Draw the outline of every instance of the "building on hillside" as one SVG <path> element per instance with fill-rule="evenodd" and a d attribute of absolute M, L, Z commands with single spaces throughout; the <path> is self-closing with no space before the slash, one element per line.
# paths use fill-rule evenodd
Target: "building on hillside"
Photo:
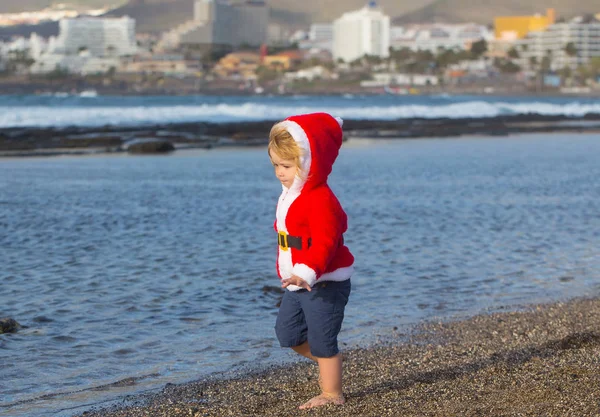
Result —
<path fill-rule="evenodd" d="M 239 3 L 232 3 L 216 0 L 196 0 L 194 7 L 194 22 L 188 22 L 186 27 L 178 34 L 178 43 L 184 45 L 193 45 L 219 47 L 236 47 L 242 45 L 257 46 L 268 42 L 269 22 L 269 10 L 265 1 L 249 0 Z"/>
<path fill-rule="evenodd" d="M 47 73 L 59 70 L 74 74 L 85 75 L 105 73 L 111 71 L 116 71 L 121 66 L 121 62 L 119 58 L 111 57 L 99 57 L 76 55 L 45 54 L 29 68 L 32 74 L 40 74 Z"/>
<path fill-rule="evenodd" d="M 493 39 L 493 33 L 485 26 L 472 23 L 462 24 L 443 24 L 416 24 L 396 27 L 392 27 L 391 32 L 391 46 L 395 49 L 401 49 L 406 48 L 416 51 L 420 50 L 425 51 L 430 51 L 436 55 L 441 49 L 452 50 L 467 50 L 471 48 L 472 43 L 483 39 L 489 41 Z"/>
<path fill-rule="evenodd" d="M 287 71 L 291 69 L 295 68 L 304 60 L 304 56 L 301 52 L 297 51 L 285 51 L 280 53 L 272 55 L 268 55 L 263 58 L 262 64 L 267 67 L 274 69 Z"/>
<path fill-rule="evenodd" d="M 222 78 L 230 78 L 248 80 L 256 79 L 256 71 L 261 64 L 261 55 L 253 52 L 236 52 L 228 54 L 219 61 L 215 66 L 213 70 L 214 74 Z"/>
<path fill-rule="evenodd" d="M 135 33 L 135 20 L 126 16 L 118 18 L 97 18 L 87 17 L 71 19 L 63 19 L 59 21 L 59 34 L 54 42 L 50 53 L 61 55 L 77 55 L 83 50 L 88 51 L 91 56 L 100 57 L 115 57 L 135 55 L 137 48 Z"/>
<path fill-rule="evenodd" d="M 4 42 L 0 41 L 0 61 L 9 60 L 12 53 L 21 52 L 27 56 L 34 60 L 38 60 L 41 55 L 49 48 L 49 42 L 45 39 L 41 37 L 34 32 L 30 35 L 29 39 L 22 37 L 15 38 L 8 42 Z"/>
<path fill-rule="evenodd" d="M 286 72 L 284 75 L 284 79 L 287 81 L 293 81 L 304 80 L 308 81 L 321 80 L 328 80 L 337 79 L 338 77 L 337 73 L 320 65 L 312 67 L 299 70 L 295 72 Z"/>
<path fill-rule="evenodd" d="M 376 56 L 385 58 L 389 56 L 390 37 L 390 19 L 377 5 L 375 1 L 370 1 L 368 5 L 359 10 L 345 13 L 333 23 L 333 54 L 335 61 L 340 59 L 346 62 L 350 62 L 360 58 L 366 55 Z"/>
<path fill-rule="evenodd" d="M 333 24 L 327 23 L 319 23 L 317 24 L 313 24 L 311 25 L 308 33 L 308 37 L 311 41 L 320 42 L 322 41 L 333 42 Z"/>
<path fill-rule="evenodd" d="M 267 43 L 269 46 L 288 47 L 294 42 L 293 37 L 292 31 L 288 26 L 275 23 L 270 23 L 268 27 L 268 37 Z"/>
<path fill-rule="evenodd" d="M 187 75 L 197 75 L 202 71 L 202 67 L 199 61 L 195 60 L 186 60 L 183 55 L 175 54 L 164 54 L 162 55 L 156 54 L 150 57 L 138 57 L 130 61 L 125 63 L 120 67 L 119 72 L 126 73 L 151 74 Z"/>
<path fill-rule="evenodd" d="M 318 24 L 312 24 L 307 32 L 301 32 L 306 35 L 301 38 L 296 39 L 299 48 L 303 50 L 316 50 L 332 52 L 333 46 L 333 24 L 320 23 Z"/>
<path fill-rule="evenodd" d="M 376 87 L 403 86 L 435 86 L 439 84 L 439 79 L 437 75 L 421 74 L 384 73 L 375 73 L 372 80 L 364 80 L 359 84 L 363 87 L 371 88 Z"/>
<path fill-rule="evenodd" d="M 498 40 L 512 42 L 525 37 L 531 32 L 537 32 L 545 30 L 549 26 L 555 23 L 555 10 L 550 8 L 546 10 L 546 15 L 520 16 L 509 16 L 495 17 L 494 22 L 495 38 Z"/>
<path fill-rule="evenodd" d="M 114 18 L 103 18 L 84 17 L 72 19 L 63 19 L 59 21 L 59 34 L 56 38 L 51 37 L 45 47 L 39 40 L 32 43 L 32 53 L 36 55 L 35 62 L 30 68 L 30 73 L 46 73 L 59 70 L 75 74 L 92 74 L 103 73 L 116 70 L 121 66 L 121 58 L 137 54 L 137 45 L 135 35 L 135 20 L 128 17 Z"/>
<path fill-rule="evenodd" d="M 532 32 L 515 44 L 520 56 L 521 67 L 532 69 L 542 68 L 544 60 L 549 68 L 542 69 L 559 70 L 566 67 L 575 68 L 588 63 L 591 58 L 600 58 L 600 19 L 591 16 L 587 18 L 577 17 L 567 22 L 556 23 L 550 26 L 544 31 Z"/>

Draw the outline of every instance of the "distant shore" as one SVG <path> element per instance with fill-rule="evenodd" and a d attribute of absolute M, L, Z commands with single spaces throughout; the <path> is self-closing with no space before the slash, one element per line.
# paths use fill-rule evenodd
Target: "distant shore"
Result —
<path fill-rule="evenodd" d="M 77 75 L 43 74 L 36 75 L 26 74 L 0 75 L 0 95 L 44 95 L 65 94 L 76 95 L 93 92 L 103 96 L 113 95 L 124 96 L 181 96 L 204 95 L 237 96 L 270 95 L 284 96 L 297 95 L 341 95 L 346 94 L 365 95 L 398 94 L 396 87 L 384 86 L 363 87 L 358 79 L 345 81 L 328 79 L 283 84 L 277 80 L 263 82 L 260 86 L 239 79 L 205 79 L 195 76 L 179 76 L 164 74 L 101 74 L 82 76 Z M 541 87 L 519 82 L 478 79 L 468 83 L 437 85 L 403 86 L 401 94 L 437 95 L 441 94 L 462 95 L 484 95 L 535 97 L 546 96 L 581 97 L 596 97 L 599 92 L 598 88 L 583 87 L 563 88 L 548 86 Z"/>
<path fill-rule="evenodd" d="M 165 144 L 169 147 L 148 148 L 148 153 L 175 149 L 198 148 L 206 149 L 229 146 L 266 146 L 268 133 L 275 120 L 253 122 L 208 123 L 204 122 L 133 126 L 67 127 L 28 127 L 0 128 L 0 157 L 19 157 L 92 154 L 97 153 L 124 153 L 129 151 L 128 143 L 140 140 Z M 503 136 L 528 133 L 557 133 L 561 132 L 584 133 L 600 133 L 600 114 L 588 114 L 582 117 L 550 116 L 525 114 L 523 115 L 474 118 L 420 118 L 389 120 L 344 120 L 345 137 L 401 139 L 412 138 L 444 138 L 468 135 L 491 136 Z"/>
<path fill-rule="evenodd" d="M 347 403 L 342 407 L 332 406 L 301 412 L 296 407 L 318 393 L 316 366 L 300 359 L 297 364 L 258 371 L 228 380 L 209 380 L 180 385 L 168 385 L 162 392 L 130 398 L 110 408 L 91 409 L 79 415 L 87 417 L 196 416 L 374 416 L 551 416 L 597 416 L 599 411 L 600 375 L 597 370 L 600 365 L 600 299 L 595 298 L 526 307 L 520 311 L 480 315 L 466 320 L 446 322 L 430 322 L 420 325 L 411 335 L 396 335 L 391 331 L 390 340 L 365 348 L 345 352 L 345 391 Z"/>

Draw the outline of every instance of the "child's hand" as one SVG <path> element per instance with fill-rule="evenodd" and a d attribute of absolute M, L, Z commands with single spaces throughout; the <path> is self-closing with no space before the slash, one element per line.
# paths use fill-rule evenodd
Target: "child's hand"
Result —
<path fill-rule="evenodd" d="M 295 285 L 303 288 L 309 291 L 313 290 L 312 289 L 306 281 L 301 278 L 297 276 L 293 275 L 291 278 L 285 279 L 282 280 L 282 288 L 286 288 L 290 285 Z"/>

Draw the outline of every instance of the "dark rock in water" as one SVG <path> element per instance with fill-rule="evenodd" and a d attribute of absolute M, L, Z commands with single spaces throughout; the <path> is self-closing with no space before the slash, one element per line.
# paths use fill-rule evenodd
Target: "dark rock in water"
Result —
<path fill-rule="evenodd" d="M 144 139 L 137 139 L 130 141 L 126 142 L 123 146 L 128 152 L 133 153 L 141 154 L 156 153 L 166 153 L 175 150 L 175 148 L 173 144 L 167 140 L 154 138 L 146 138 Z"/>
<path fill-rule="evenodd" d="M 141 154 L 151 154 L 164 153 L 179 149 L 223 147 L 230 146 L 267 146 L 269 129 L 279 120 L 218 123 L 197 122 L 189 123 L 174 123 L 134 126 L 95 126 L 21 127 L 0 128 L 0 156 L 42 156 L 122 151 Z M 569 132 L 598 134 L 600 130 L 600 113 L 589 113 L 583 116 L 523 114 L 475 118 L 410 118 L 391 120 L 347 119 L 344 124 L 344 139 L 355 138 L 375 138 L 388 139 L 457 137 L 462 135 L 481 136 L 507 136 L 512 134 Z"/>
<path fill-rule="evenodd" d="M 46 323 L 53 322 L 54 320 L 45 316 L 37 316 L 32 319 L 32 320 L 37 323 Z"/>
<path fill-rule="evenodd" d="M 262 289 L 263 293 L 268 293 L 283 294 L 284 292 L 284 290 L 280 287 L 276 286 L 265 285 Z"/>
<path fill-rule="evenodd" d="M 11 318 L 0 318 L 0 334 L 5 333 L 7 333 L 16 332 L 21 326 L 18 322 Z"/>

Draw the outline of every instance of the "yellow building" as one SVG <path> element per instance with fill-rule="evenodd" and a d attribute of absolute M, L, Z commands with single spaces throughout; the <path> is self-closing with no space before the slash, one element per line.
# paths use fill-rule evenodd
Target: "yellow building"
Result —
<path fill-rule="evenodd" d="M 522 16 L 508 16 L 498 17 L 494 19 L 495 35 L 496 40 L 511 41 L 524 38 L 529 32 L 536 31 L 543 31 L 549 26 L 555 23 L 555 9 L 547 9 L 546 15 Z"/>
<path fill-rule="evenodd" d="M 213 70 L 214 73 L 221 77 L 228 77 L 237 76 L 246 79 L 251 79 L 255 77 L 255 73 L 261 62 L 261 58 L 258 53 L 250 52 L 235 52 L 227 55 L 219 61 Z"/>
<path fill-rule="evenodd" d="M 287 51 L 274 55 L 268 55 L 264 57 L 263 65 L 273 69 L 282 70 L 286 71 L 291 69 L 297 66 L 302 62 L 303 58 L 302 52 L 294 51 Z"/>

